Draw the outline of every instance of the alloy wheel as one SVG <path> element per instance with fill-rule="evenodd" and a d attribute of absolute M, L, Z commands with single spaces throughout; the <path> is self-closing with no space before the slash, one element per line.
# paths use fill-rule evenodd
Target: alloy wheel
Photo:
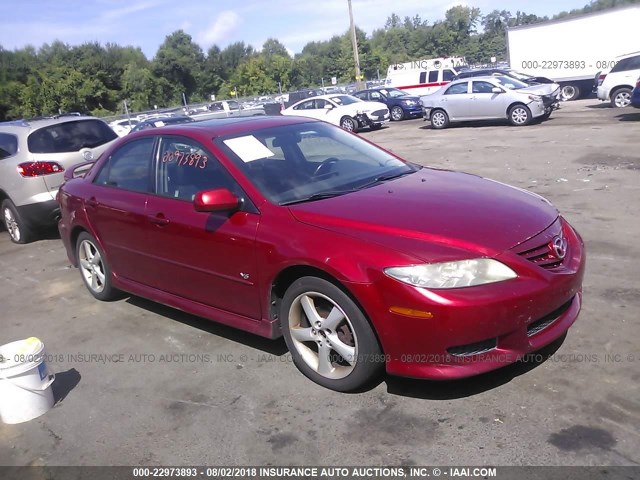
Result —
<path fill-rule="evenodd" d="M 514 123 L 518 125 L 523 125 L 527 122 L 528 118 L 528 113 L 524 108 L 520 107 L 516 107 L 512 112 L 511 115 L 513 122 Z"/>
<path fill-rule="evenodd" d="M 616 94 L 614 100 L 615 106 L 618 108 L 623 108 L 629 105 L 631 101 L 631 94 L 627 91 L 623 91 Z"/>
<path fill-rule="evenodd" d="M 95 245 L 90 241 L 85 239 L 81 243 L 78 250 L 80 267 L 84 279 L 88 287 L 95 293 L 100 293 L 104 290 L 106 277 L 105 272 L 105 267 L 100 253 Z"/>
<path fill-rule="evenodd" d="M 356 334 L 352 322 L 344 311 L 337 303 L 327 296 L 317 292 L 307 292 L 297 296 L 291 305 L 288 317 L 289 327 L 293 344 L 303 362 L 316 373 L 328 379 L 340 379 L 348 376 L 354 369 L 357 363 L 358 345 Z"/>
<path fill-rule="evenodd" d="M 7 229 L 9 234 L 15 243 L 19 243 L 21 238 L 21 233 L 19 225 L 10 208 L 5 207 L 3 212 L 4 220 Z"/>
<path fill-rule="evenodd" d="M 431 121 L 433 125 L 437 127 L 443 127 L 446 121 L 445 114 L 441 112 L 435 112 L 432 116 Z"/>

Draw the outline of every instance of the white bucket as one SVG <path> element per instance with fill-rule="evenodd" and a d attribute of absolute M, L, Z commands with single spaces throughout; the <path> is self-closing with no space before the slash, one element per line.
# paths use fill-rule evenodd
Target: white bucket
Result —
<path fill-rule="evenodd" d="M 54 400 L 51 386 L 56 376 L 49 373 L 45 360 L 45 351 L 43 342 L 34 337 L 0 346 L 0 419 L 7 424 L 15 424 L 28 421 L 44 414 L 54 406 Z"/>

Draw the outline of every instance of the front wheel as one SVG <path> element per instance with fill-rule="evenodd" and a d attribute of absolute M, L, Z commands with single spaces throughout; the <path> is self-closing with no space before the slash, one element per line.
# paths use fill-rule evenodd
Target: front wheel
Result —
<path fill-rule="evenodd" d="M 399 106 L 393 106 L 390 113 L 391 116 L 391 120 L 395 121 L 399 121 L 403 119 L 404 117 L 404 113 L 403 109 Z"/>
<path fill-rule="evenodd" d="M 346 116 L 342 118 L 340 122 L 340 126 L 344 129 L 350 132 L 355 132 L 357 129 L 357 122 L 353 118 Z"/>
<path fill-rule="evenodd" d="M 96 299 L 104 301 L 112 300 L 117 298 L 119 293 L 112 285 L 111 271 L 106 259 L 95 238 L 86 232 L 82 232 L 79 236 L 76 243 L 76 258 L 83 282 L 89 291 Z"/>
<path fill-rule="evenodd" d="M 617 108 L 623 108 L 627 106 L 631 103 L 632 90 L 628 88 L 620 88 L 615 91 L 611 97 L 611 103 L 612 107 Z"/>
<path fill-rule="evenodd" d="M 384 356 L 371 326 L 361 310 L 349 296 L 334 284 L 318 277 L 302 277 L 294 282 L 286 291 L 280 309 L 280 323 L 285 340 L 297 368 L 306 376 L 315 382 L 329 389 L 345 392 L 360 389 L 374 380 L 380 372 L 384 364 Z"/>
<path fill-rule="evenodd" d="M 444 110 L 437 110 L 432 113 L 430 119 L 432 127 L 435 129 L 442 129 L 446 128 L 449 124 L 449 118 L 447 114 Z"/>
<path fill-rule="evenodd" d="M 8 232 L 12 242 L 18 244 L 25 244 L 31 242 L 34 238 L 33 232 L 29 225 L 22 219 L 13 203 L 10 199 L 6 199 L 1 203 L 2 215 L 2 219 L 5 227 Z"/>
<path fill-rule="evenodd" d="M 531 120 L 532 116 L 530 109 L 524 105 L 514 105 L 509 111 L 509 120 L 512 125 L 517 126 L 523 126 L 529 124 Z"/>

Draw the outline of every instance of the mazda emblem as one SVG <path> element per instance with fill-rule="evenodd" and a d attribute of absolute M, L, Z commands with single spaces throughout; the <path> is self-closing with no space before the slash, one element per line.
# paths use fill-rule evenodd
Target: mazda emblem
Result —
<path fill-rule="evenodd" d="M 554 237 L 551 246 L 556 257 L 561 260 L 565 258 L 567 251 L 567 240 L 561 235 Z"/>

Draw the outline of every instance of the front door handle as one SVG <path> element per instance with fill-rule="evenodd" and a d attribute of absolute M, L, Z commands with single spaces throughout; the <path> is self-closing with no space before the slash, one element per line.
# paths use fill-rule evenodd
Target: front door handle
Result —
<path fill-rule="evenodd" d="M 96 207 L 98 206 L 98 202 L 95 197 L 91 197 L 86 201 L 86 205 L 90 207 Z"/>
<path fill-rule="evenodd" d="M 165 214 L 159 213 L 154 216 L 149 216 L 147 217 L 150 223 L 160 226 L 164 226 L 170 223 L 170 220 L 163 215 Z"/>

